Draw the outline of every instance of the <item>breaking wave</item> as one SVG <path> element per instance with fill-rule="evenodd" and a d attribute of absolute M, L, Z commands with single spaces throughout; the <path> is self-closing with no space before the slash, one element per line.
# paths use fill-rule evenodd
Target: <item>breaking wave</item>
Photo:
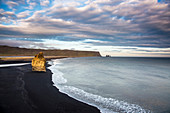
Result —
<path fill-rule="evenodd" d="M 1 64 L 0 67 L 7 67 L 16 66 L 20 66 L 29 64 L 31 63 L 20 63 L 16 64 Z"/>
<path fill-rule="evenodd" d="M 64 83 L 67 83 L 67 80 L 63 77 L 63 73 L 58 70 L 57 69 L 58 65 L 62 63 L 58 60 L 54 60 L 49 62 L 50 66 L 51 65 L 49 68 L 52 72 L 53 73 L 52 78 L 53 83 L 54 81 L 54 86 L 56 86 L 62 92 L 67 94 L 71 97 L 72 97 L 87 104 L 92 105 L 98 108 L 103 113 L 137 113 L 151 113 L 151 111 L 144 109 L 138 105 L 134 104 L 131 104 L 127 102 L 118 100 L 117 99 L 109 98 L 102 97 L 102 96 L 89 93 L 81 89 L 72 86 L 68 86 Z"/>

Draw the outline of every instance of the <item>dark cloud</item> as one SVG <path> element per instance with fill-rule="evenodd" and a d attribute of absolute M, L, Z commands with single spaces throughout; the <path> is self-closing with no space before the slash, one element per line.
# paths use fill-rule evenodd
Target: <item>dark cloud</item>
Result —
<path fill-rule="evenodd" d="M 21 35 L 23 34 L 14 28 L 10 28 L 12 27 L 8 28 L 10 27 L 0 26 L 0 35 Z"/>
<path fill-rule="evenodd" d="M 24 46 L 27 45 L 28 47 L 33 44 L 33 42 L 27 41 L 20 41 L 14 40 L 16 41 L 12 40 L 14 41 L 8 40 L 1 40 L 0 43 L 0 45 L 6 45 L 16 47 Z"/>
<path fill-rule="evenodd" d="M 152 50 L 140 49 L 135 49 L 138 51 L 151 52 L 166 52 L 164 53 L 169 52 L 170 52 L 170 50 Z"/>
<path fill-rule="evenodd" d="M 64 41 L 81 41 L 84 39 L 92 39 L 101 40 L 101 42 L 87 42 L 97 46 L 122 46 L 143 47 L 166 48 L 170 48 L 170 8 L 169 4 L 162 3 L 158 3 L 154 0 L 152 1 L 146 0 L 140 1 L 142 0 L 113 0 L 115 1 L 109 0 L 105 1 L 99 0 L 100 1 L 94 0 L 96 1 L 88 1 L 85 6 L 81 7 L 75 7 L 67 5 L 56 4 L 52 4 L 51 7 L 42 9 L 34 12 L 33 15 L 30 15 L 25 13 L 17 14 L 4 11 L 0 16 L 1 20 L 4 20 L 6 17 L 10 22 L 15 21 L 20 24 L 6 27 L 3 25 L 0 26 L 0 35 L 18 35 L 19 37 L 24 34 L 32 38 L 53 39 Z M 13 2 L 19 3 L 23 3 L 23 0 L 13 0 Z M 37 2 L 37 1 L 30 0 L 28 3 Z M 108 41 L 109 43 L 102 42 L 102 40 Z M 36 4 L 40 4 L 40 0 L 39 2 Z"/>

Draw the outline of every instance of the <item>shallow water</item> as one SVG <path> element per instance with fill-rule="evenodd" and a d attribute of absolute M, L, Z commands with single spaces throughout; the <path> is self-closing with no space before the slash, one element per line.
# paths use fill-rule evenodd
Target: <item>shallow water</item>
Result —
<path fill-rule="evenodd" d="M 166 113 L 170 112 L 170 59 L 166 58 L 110 58 L 94 57 L 92 58 L 76 58 L 60 59 L 54 60 L 49 63 L 53 65 L 50 68 L 54 74 L 53 75 L 53 81 L 56 86 L 63 92 L 68 94 L 73 97 L 77 99 L 98 107 L 103 113 L 124 112 L 129 112 L 142 113 L 149 112 L 162 113 Z"/>

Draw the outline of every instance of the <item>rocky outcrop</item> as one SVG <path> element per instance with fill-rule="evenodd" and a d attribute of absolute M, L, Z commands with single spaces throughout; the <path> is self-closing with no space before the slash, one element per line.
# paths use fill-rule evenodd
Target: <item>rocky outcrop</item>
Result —
<path fill-rule="evenodd" d="M 40 54 L 35 55 L 35 57 L 36 58 L 32 59 L 32 71 L 42 71 L 46 72 L 46 66 L 45 68 L 46 61 L 43 55 L 43 52 L 38 53 Z"/>

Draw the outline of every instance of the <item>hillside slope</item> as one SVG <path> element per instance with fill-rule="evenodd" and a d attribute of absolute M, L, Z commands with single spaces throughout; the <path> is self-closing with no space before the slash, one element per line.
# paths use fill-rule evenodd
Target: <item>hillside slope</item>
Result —
<path fill-rule="evenodd" d="M 56 50 L 51 50 L 35 49 L 30 49 L 22 48 L 14 47 L 4 46 L 0 46 L 0 56 L 34 56 L 36 54 L 40 52 L 43 52 L 45 56 L 60 56 L 75 57 L 86 57 L 101 56 L 99 52 L 93 51 L 83 51 L 67 50 L 60 50 L 54 49 Z"/>

